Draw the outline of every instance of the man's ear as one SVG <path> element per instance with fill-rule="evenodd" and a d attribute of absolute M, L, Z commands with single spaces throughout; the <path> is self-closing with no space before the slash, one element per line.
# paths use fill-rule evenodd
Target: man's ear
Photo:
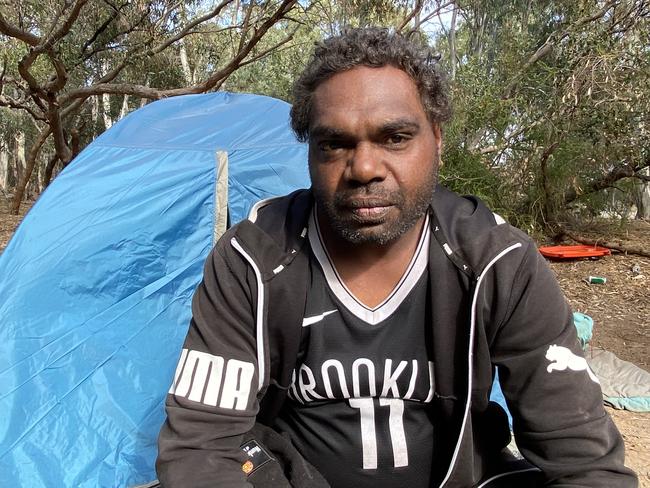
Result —
<path fill-rule="evenodd" d="M 439 123 L 432 123 L 432 132 L 433 130 L 435 148 L 438 161 L 438 167 L 442 166 L 443 163 L 441 158 L 442 148 L 442 131 L 441 127 Z"/>

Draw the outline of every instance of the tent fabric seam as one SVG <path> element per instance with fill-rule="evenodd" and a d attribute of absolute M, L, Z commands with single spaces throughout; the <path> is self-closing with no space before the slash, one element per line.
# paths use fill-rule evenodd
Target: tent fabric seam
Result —
<path fill-rule="evenodd" d="M 147 149 L 163 151 L 167 151 L 172 150 L 176 151 L 181 150 L 201 152 L 212 152 L 216 149 L 232 152 L 238 150 L 255 150 L 273 148 L 301 147 L 304 144 L 297 142 L 277 143 L 256 145 L 224 147 L 215 148 L 214 146 L 177 145 L 153 144 L 142 145 L 126 144 L 117 144 L 103 143 L 97 140 L 97 143 L 92 143 L 95 147 L 102 147 L 128 149 Z"/>

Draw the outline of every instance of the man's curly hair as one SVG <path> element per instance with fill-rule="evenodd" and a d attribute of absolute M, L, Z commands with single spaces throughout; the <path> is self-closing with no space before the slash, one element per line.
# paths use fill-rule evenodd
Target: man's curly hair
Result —
<path fill-rule="evenodd" d="M 437 59 L 426 46 L 420 45 L 400 34 L 384 28 L 365 28 L 351 29 L 338 36 L 330 38 L 317 44 L 311 60 L 293 87 L 293 105 L 291 111 L 291 125 L 299 141 L 304 142 L 309 139 L 309 128 L 314 92 L 321 83 L 338 73 L 349 70 L 357 66 L 379 67 L 390 66 L 400 69 L 409 75 L 417 86 L 423 106 L 429 120 L 438 123 L 449 119 L 451 112 L 446 81 L 438 65 Z"/>

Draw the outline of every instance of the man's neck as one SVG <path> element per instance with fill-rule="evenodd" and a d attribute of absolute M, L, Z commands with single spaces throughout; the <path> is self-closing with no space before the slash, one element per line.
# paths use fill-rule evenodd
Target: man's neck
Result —
<path fill-rule="evenodd" d="M 406 232 L 391 242 L 381 245 L 373 243 L 354 244 L 338 236 L 326 223 L 319 219 L 323 243 L 339 275 L 348 289 L 365 305 L 372 308 L 380 304 L 389 296 L 404 274 L 415 253 L 425 219 L 424 215 Z"/>

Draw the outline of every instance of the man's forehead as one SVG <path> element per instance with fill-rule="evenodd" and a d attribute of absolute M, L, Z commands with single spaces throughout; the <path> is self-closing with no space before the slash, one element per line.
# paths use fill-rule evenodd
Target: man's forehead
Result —
<path fill-rule="evenodd" d="M 311 123 L 312 127 L 362 119 L 372 118 L 374 123 L 391 123 L 398 120 L 410 120 L 414 122 L 426 117 L 416 85 L 407 73 L 391 66 L 376 68 L 360 66 L 333 76 L 319 85 L 314 92 L 314 103 Z"/>

